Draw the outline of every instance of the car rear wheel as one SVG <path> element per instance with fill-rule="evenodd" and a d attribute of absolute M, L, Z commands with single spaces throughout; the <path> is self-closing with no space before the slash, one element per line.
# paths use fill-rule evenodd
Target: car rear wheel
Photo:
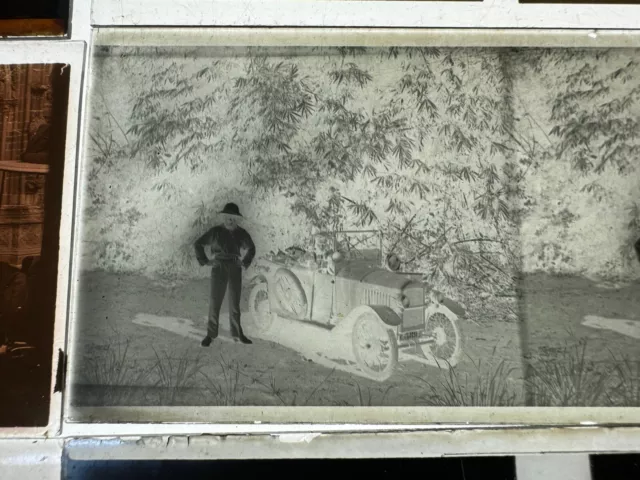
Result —
<path fill-rule="evenodd" d="M 373 311 L 368 311 L 361 314 L 354 323 L 352 333 L 352 344 L 355 357 L 358 365 L 367 376 L 379 381 L 384 381 L 391 377 L 398 363 L 398 348 L 395 333 L 386 325 L 380 319 Z"/>
<path fill-rule="evenodd" d="M 296 319 L 301 319 L 305 317 L 307 309 L 307 300 L 304 289 L 295 274 L 289 270 L 282 268 L 276 271 L 272 284 L 273 286 L 273 292 L 280 307 L 289 316 Z"/>
<path fill-rule="evenodd" d="M 426 332 L 431 341 L 420 346 L 425 356 L 434 358 L 437 364 L 444 368 L 453 367 L 459 362 L 462 354 L 462 337 L 457 316 L 444 306 L 441 305 L 427 313 L 426 328 Z"/>
<path fill-rule="evenodd" d="M 249 305 L 250 317 L 247 323 L 247 333 L 256 334 L 266 333 L 273 325 L 275 317 L 271 310 L 271 307 L 267 283 L 259 283 L 252 288 L 248 301 Z"/>

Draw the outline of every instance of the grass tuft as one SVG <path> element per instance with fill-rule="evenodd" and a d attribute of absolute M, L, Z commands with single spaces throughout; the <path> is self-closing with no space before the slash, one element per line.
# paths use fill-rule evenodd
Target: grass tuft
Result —
<path fill-rule="evenodd" d="M 422 377 L 415 377 L 427 387 L 427 392 L 419 396 L 421 403 L 430 406 L 457 406 L 476 407 L 499 406 L 513 406 L 522 405 L 522 388 L 514 388 L 514 384 L 518 384 L 514 374 L 518 369 L 514 367 L 509 367 L 504 359 L 494 362 L 489 361 L 483 364 L 482 360 L 475 362 L 471 358 L 469 363 L 473 366 L 474 372 L 466 372 L 457 367 L 440 370 L 441 378 L 435 385 L 430 379 Z M 495 356 L 496 348 L 494 349 L 491 357 Z"/>
<path fill-rule="evenodd" d="M 152 373 L 154 366 L 131 357 L 130 350 L 131 343 L 129 339 L 122 340 L 117 334 L 112 340 L 105 344 L 95 348 L 102 353 L 85 358 L 84 376 L 90 384 L 104 387 L 97 400 L 103 405 L 123 405 L 130 404 L 138 395 L 137 390 Z"/>
<path fill-rule="evenodd" d="M 186 389 L 194 386 L 196 378 L 204 366 L 200 355 L 195 356 L 189 355 L 190 348 L 185 349 L 179 356 L 173 357 L 166 352 L 158 353 L 152 346 L 156 360 L 153 370 L 156 380 L 154 387 L 159 394 L 157 401 L 159 405 L 176 405 L 180 394 Z"/>
<path fill-rule="evenodd" d="M 236 361 L 227 362 L 221 354 L 220 360 L 218 362 L 221 370 L 220 374 L 213 378 L 204 372 L 199 372 L 204 379 L 204 383 L 206 388 L 211 395 L 214 401 L 216 406 L 234 406 L 242 404 L 242 398 L 245 388 L 240 381 L 241 373 L 239 363 Z"/>
<path fill-rule="evenodd" d="M 357 381 L 354 388 L 356 389 L 357 393 L 358 406 L 379 406 L 383 405 L 390 390 L 394 388 L 394 386 L 388 386 L 382 393 L 381 397 L 378 401 L 374 401 L 374 396 L 370 387 L 367 387 L 366 395 L 363 389 Z"/>
<path fill-rule="evenodd" d="M 610 389 L 607 390 L 607 402 L 609 406 L 632 407 L 640 407 L 640 359 L 631 359 L 626 356 L 618 357 L 612 355 L 614 365 L 610 382 Z"/>
<path fill-rule="evenodd" d="M 587 340 L 581 339 L 575 344 L 566 345 L 554 354 L 554 358 L 542 361 L 535 365 L 530 366 L 530 377 L 527 381 L 530 397 L 530 402 L 535 406 L 604 406 L 605 393 L 610 372 L 608 368 L 588 359 L 587 352 Z"/>

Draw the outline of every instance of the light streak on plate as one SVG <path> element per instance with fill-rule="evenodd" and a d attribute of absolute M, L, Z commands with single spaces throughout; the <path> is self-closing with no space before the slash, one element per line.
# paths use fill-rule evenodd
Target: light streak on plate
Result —
<path fill-rule="evenodd" d="M 582 324 L 589 327 L 613 331 L 623 335 L 637 339 L 640 339 L 640 321 L 624 319 L 612 319 L 593 315 L 589 315 L 584 317 Z"/>
<path fill-rule="evenodd" d="M 291 349 L 299 353 L 304 358 L 330 369 L 335 369 L 363 377 L 363 372 L 347 360 L 334 360 L 326 355 L 338 352 L 329 331 L 299 322 L 284 319 L 280 319 L 274 327 L 274 332 L 268 335 L 262 334 L 261 338 Z M 143 313 L 139 313 L 133 318 L 133 323 L 137 325 L 163 329 L 174 334 L 200 341 L 205 335 L 205 329 L 196 327 L 193 321 L 189 319 L 174 317 L 165 317 Z M 220 335 L 217 340 L 228 342 L 234 342 L 231 337 Z M 318 350 L 325 350 L 325 352 L 318 352 Z M 205 318 L 202 325 L 206 324 Z"/>

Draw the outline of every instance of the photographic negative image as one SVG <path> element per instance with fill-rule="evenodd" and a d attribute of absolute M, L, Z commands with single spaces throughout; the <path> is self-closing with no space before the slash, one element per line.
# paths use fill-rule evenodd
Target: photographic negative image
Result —
<path fill-rule="evenodd" d="M 0 424 L 4 427 L 23 427 L 44 426 L 48 424 L 52 366 L 60 218 L 69 79 L 62 64 L 31 64 L 9 65 L 0 65 L 0 104 L 3 114 L 0 123 L 0 273 L 2 292 L 0 314 L 0 382 L 3 388 L 0 403 Z"/>
<path fill-rule="evenodd" d="M 582 324 L 587 315 L 635 314 L 632 279 L 637 275 L 630 217 L 638 181 L 623 172 L 634 167 L 633 110 L 636 106 L 635 50 L 466 48 L 256 47 L 140 47 L 97 45 L 90 91 L 78 248 L 75 327 L 71 404 L 74 408 L 158 406 L 356 406 L 465 407 L 568 406 L 573 403 L 553 390 L 571 389 L 575 375 L 600 375 L 600 371 L 581 372 L 567 352 L 593 336 L 601 350 L 611 346 L 631 362 L 638 343 Z M 588 406 L 620 402 L 614 386 Z M 603 278 L 618 278 L 618 290 L 600 290 Z M 555 361 L 562 385 L 553 384 L 548 361 Z M 594 82 L 594 93 L 577 94 Z"/>

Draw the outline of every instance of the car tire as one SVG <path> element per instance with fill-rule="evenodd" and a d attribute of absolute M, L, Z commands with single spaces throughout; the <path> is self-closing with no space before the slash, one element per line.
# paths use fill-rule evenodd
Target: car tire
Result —
<path fill-rule="evenodd" d="M 443 305 L 440 305 L 428 311 L 425 326 L 427 335 L 434 335 L 436 339 L 434 344 L 427 344 L 421 345 L 422 352 L 427 358 L 432 357 L 441 368 L 447 368 L 456 366 L 459 362 L 461 358 L 463 350 L 462 334 L 457 315 Z"/>
<path fill-rule="evenodd" d="M 276 315 L 272 312 L 268 286 L 266 282 L 255 284 L 250 292 L 248 301 L 249 305 L 250 319 L 246 324 L 248 334 L 263 334 L 268 332 L 273 325 Z"/>
<path fill-rule="evenodd" d="M 307 300 L 305 292 L 299 280 L 294 273 L 287 269 L 281 268 L 275 272 L 272 284 L 273 286 L 272 290 L 280 308 L 284 312 L 289 316 L 296 319 L 301 319 L 305 318 L 307 310 Z"/>
<path fill-rule="evenodd" d="M 373 310 L 368 310 L 361 313 L 354 321 L 351 335 L 353 351 L 358 367 L 369 377 L 378 381 L 385 381 L 392 376 L 398 363 L 398 347 L 395 333 L 389 326 L 385 324 Z M 383 363 L 375 361 L 383 358 Z"/>

